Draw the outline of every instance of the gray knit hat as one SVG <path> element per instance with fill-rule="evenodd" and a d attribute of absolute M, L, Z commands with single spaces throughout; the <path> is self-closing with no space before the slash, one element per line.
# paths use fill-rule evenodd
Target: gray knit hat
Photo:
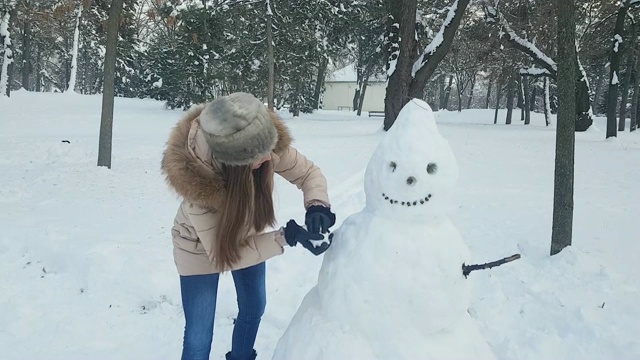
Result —
<path fill-rule="evenodd" d="M 238 92 L 218 98 L 207 104 L 200 114 L 200 124 L 207 142 L 216 160 L 228 165 L 248 165 L 268 154 L 275 148 L 278 136 L 277 131 L 264 104 L 251 94 Z"/>

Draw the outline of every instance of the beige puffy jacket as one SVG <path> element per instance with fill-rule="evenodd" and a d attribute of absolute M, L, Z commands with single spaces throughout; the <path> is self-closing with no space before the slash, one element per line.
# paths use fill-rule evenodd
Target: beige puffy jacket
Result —
<path fill-rule="evenodd" d="M 200 105 L 191 109 L 173 130 L 168 141 L 162 162 L 162 169 L 168 183 L 183 199 L 176 216 L 172 230 L 174 259 L 179 274 L 184 276 L 216 273 L 221 272 L 214 260 L 216 255 L 212 252 L 216 230 L 225 196 L 225 185 L 218 166 L 201 132 L 198 117 L 204 106 Z M 327 182 L 320 169 L 291 146 L 291 137 L 287 128 L 275 114 L 270 114 L 278 133 L 278 140 L 272 155 L 273 168 L 275 172 L 294 184 L 303 191 L 305 208 L 315 204 L 330 206 L 327 191 Z M 258 234 L 252 229 L 248 229 L 244 245 L 241 249 L 241 260 L 233 266 L 235 270 L 255 265 L 284 252 L 285 238 L 280 230 Z"/>

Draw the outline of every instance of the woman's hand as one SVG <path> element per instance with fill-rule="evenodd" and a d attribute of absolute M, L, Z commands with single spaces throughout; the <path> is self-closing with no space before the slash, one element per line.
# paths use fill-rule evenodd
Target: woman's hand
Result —
<path fill-rule="evenodd" d="M 324 206 L 320 205 L 311 205 L 307 210 L 305 219 L 305 223 L 308 231 L 318 234 L 323 234 L 329 232 L 329 228 L 335 224 L 336 218 L 335 214 L 328 208 Z"/>
<path fill-rule="evenodd" d="M 306 230 L 295 222 L 295 220 L 290 220 L 284 229 L 284 234 L 287 244 L 293 247 L 300 243 L 305 248 L 316 256 L 321 254 L 327 250 L 331 244 L 331 238 L 330 236 L 326 238 L 322 234 L 310 232 Z"/>

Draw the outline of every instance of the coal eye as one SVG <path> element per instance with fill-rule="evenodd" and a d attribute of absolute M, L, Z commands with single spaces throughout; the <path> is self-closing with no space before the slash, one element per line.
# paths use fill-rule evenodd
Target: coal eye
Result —
<path fill-rule="evenodd" d="M 397 164 L 396 163 L 392 161 L 393 162 L 390 162 L 389 166 L 393 173 L 396 170 L 397 166 Z"/>
<path fill-rule="evenodd" d="M 435 174 L 437 171 L 438 167 L 436 163 L 429 163 L 427 167 L 427 170 L 428 174 Z"/>

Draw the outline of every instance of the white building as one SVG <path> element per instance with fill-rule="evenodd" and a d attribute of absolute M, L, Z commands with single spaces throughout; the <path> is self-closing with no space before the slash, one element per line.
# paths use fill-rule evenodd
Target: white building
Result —
<path fill-rule="evenodd" d="M 328 75 L 325 81 L 325 90 L 322 101 L 322 109 L 330 110 L 354 111 L 358 109 L 353 109 L 353 100 L 357 87 L 357 75 L 354 64 L 351 64 Z M 362 109 L 364 111 L 384 111 L 384 102 L 387 84 L 385 75 L 378 75 L 380 76 L 370 78 L 365 92 L 365 96 Z"/>

